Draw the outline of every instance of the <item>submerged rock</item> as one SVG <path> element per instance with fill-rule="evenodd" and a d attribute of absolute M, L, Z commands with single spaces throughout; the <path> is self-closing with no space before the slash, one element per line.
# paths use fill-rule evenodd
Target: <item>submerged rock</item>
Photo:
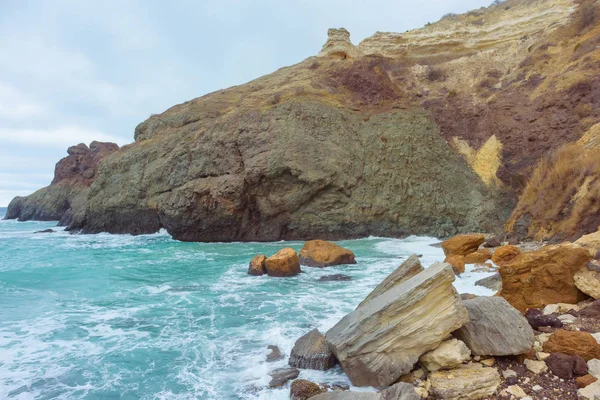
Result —
<path fill-rule="evenodd" d="M 417 255 L 413 254 L 379 284 L 359 305 L 359 307 L 369 301 L 418 274 L 424 270 Z"/>
<path fill-rule="evenodd" d="M 267 273 L 266 266 L 265 267 L 266 256 L 262 254 L 254 257 L 250 262 L 247 274 L 255 276 L 259 276 L 263 275 Z"/>
<path fill-rule="evenodd" d="M 348 281 L 352 279 L 350 276 L 342 274 L 334 274 L 330 275 L 326 275 L 322 276 L 317 280 L 322 282 L 333 281 Z"/>
<path fill-rule="evenodd" d="M 264 264 L 268 275 L 274 277 L 283 277 L 294 276 L 301 272 L 299 260 L 296 251 L 291 248 L 284 248 L 271 257 L 266 258 Z"/>
<path fill-rule="evenodd" d="M 266 361 L 269 362 L 273 362 L 281 359 L 284 357 L 283 355 L 278 347 L 273 345 L 268 345 L 268 349 L 272 351 L 267 355 Z"/>
<path fill-rule="evenodd" d="M 468 311 L 470 321 L 452 334 L 456 337 L 465 342 L 474 355 L 485 356 L 497 356 L 516 355 L 526 353 L 531 350 L 535 337 L 531 327 L 526 319 L 502 297 L 478 297 L 474 299 L 463 301 Z"/>
<path fill-rule="evenodd" d="M 312 240 L 306 242 L 300 252 L 299 257 L 301 265 L 312 267 L 325 267 L 346 264 L 356 264 L 355 257 L 353 252 L 334 243 L 321 240 Z"/>
<path fill-rule="evenodd" d="M 52 229 L 46 229 L 42 230 L 36 231 L 34 233 L 52 233 L 56 232 Z"/>
<path fill-rule="evenodd" d="M 332 368 L 336 363 L 336 359 L 325 343 L 325 337 L 318 329 L 314 329 L 297 340 L 290 354 L 289 362 L 289 366 L 305 369 L 326 370 Z"/>
<path fill-rule="evenodd" d="M 386 386 L 392 384 L 401 376 L 409 372 L 422 354 L 438 347 L 449 333 L 459 328 L 468 321 L 468 313 L 452 284 L 455 276 L 449 264 L 436 263 L 417 275 L 395 286 L 359 306 L 355 311 L 347 315 L 326 333 L 326 341 L 354 385 L 359 386 Z"/>
<path fill-rule="evenodd" d="M 272 378 L 268 386 L 272 388 L 284 386 L 288 381 L 294 379 L 298 377 L 300 371 L 295 368 L 281 368 L 271 371 L 269 374 Z"/>

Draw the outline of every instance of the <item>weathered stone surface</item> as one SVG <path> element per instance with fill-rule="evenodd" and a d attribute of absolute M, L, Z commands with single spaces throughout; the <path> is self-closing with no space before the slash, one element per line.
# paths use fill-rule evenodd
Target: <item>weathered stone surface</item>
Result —
<path fill-rule="evenodd" d="M 465 257 L 461 255 L 450 255 L 445 258 L 444 262 L 445 262 L 451 265 L 455 274 L 459 275 L 465 272 Z"/>
<path fill-rule="evenodd" d="M 584 388 L 579 389 L 577 393 L 579 400 L 600 400 L 600 381 L 597 381 L 589 385 Z"/>
<path fill-rule="evenodd" d="M 600 378 L 600 359 L 592 359 L 587 361 L 588 371 L 590 374 L 598 378 Z"/>
<path fill-rule="evenodd" d="M 452 334 L 466 343 L 474 355 L 484 355 L 495 356 L 514 355 L 526 353 L 531 349 L 535 338 L 532 330 L 526 319 L 504 299 L 500 297 L 478 297 L 474 299 L 463 301 L 468 310 L 470 321 Z"/>
<path fill-rule="evenodd" d="M 299 260 L 296 250 L 289 248 L 282 249 L 274 255 L 265 259 L 265 267 L 269 276 L 278 277 L 283 277 L 294 276 L 301 272 Z"/>
<path fill-rule="evenodd" d="M 502 242 L 504 238 L 502 237 L 496 236 L 494 236 L 488 239 L 483 243 L 483 247 L 488 248 L 493 248 L 501 246 Z"/>
<path fill-rule="evenodd" d="M 382 400 L 380 393 L 368 392 L 339 391 L 329 392 L 320 394 L 313 397 L 309 400 Z"/>
<path fill-rule="evenodd" d="M 410 384 L 400 382 L 395 384 L 392 386 L 379 392 L 382 400 L 419 400 L 422 398 L 415 393 L 415 388 Z"/>
<path fill-rule="evenodd" d="M 587 374 L 587 366 L 584 359 L 580 357 L 563 353 L 557 352 L 551 354 L 544 362 L 546 363 L 550 371 L 555 375 L 563 379 L 570 379 L 574 376 L 581 376 Z"/>
<path fill-rule="evenodd" d="M 436 263 L 417 275 L 399 284 L 360 306 L 353 312 L 347 315 L 326 333 L 326 341 L 354 385 L 361 386 L 386 386 L 394 382 L 401 376 L 409 372 L 422 354 L 437 347 L 446 338 L 449 333 L 459 328 L 468 321 L 468 314 L 453 286 L 454 274 L 449 264 Z"/>
<path fill-rule="evenodd" d="M 596 300 L 598 301 L 595 301 L 591 304 L 585 307 L 576 313 L 580 316 L 587 318 L 600 318 L 600 300 Z"/>
<path fill-rule="evenodd" d="M 312 240 L 306 242 L 301 250 L 300 249 L 299 257 L 301 265 L 305 265 L 311 267 L 325 267 L 346 264 L 356 264 L 354 253 L 350 250 L 342 247 L 334 243 L 321 240 Z"/>
<path fill-rule="evenodd" d="M 267 355 L 266 361 L 269 362 L 273 362 L 281 359 L 284 357 L 283 355 L 278 347 L 273 345 L 268 345 L 268 349 L 272 351 Z"/>
<path fill-rule="evenodd" d="M 476 400 L 495 394 L 500 383 L 500 376 L 495 368 L 485 367 L 472 367 L 470 368 L 463 368 L 444 371 L 440 371 L 430 374 L 428 380 L 431 386 L 430 392 L 437 398 L 447 400 Z"/>
<path fill-rule="evenodd" d="M 470 253 L 466 255 L 464 260 L 466 264 L 482 264 L 491 259 L 492 257 L 492 253 L 490 250 L 484 249 L 479 249 L 472 253 Z"/>
<path fill-rule="evenodd" d="M 589 374 L 582 376 L 576 378 L 576 383 L 579 388 L 583 388 L 586 387 L 595 382 L 599 380 L 595 377 Z"/>
<path fill-rule="evenodd" d="M 495 250 L 491 258 L 492 262 L 500 266 L 509 262 L 521 253 L 519 247 L 512 245 L 506 245 L 500 247 Z"/>
<path fill-rule="evenodd" d="M 575 273 L 574 278 L 575 285 L 579 290 L 595 299 L 600 299 L 600 272 L 590 270 L 586 267 L 584 267 Z"/>
<path fill-rule="evenodd" d="M 359 307 L 367 302 L 380 295 L 392 288 L 415 276 L 424 270 L 417 255 L 413 254 L 405 261 L 393 272 L 389 275 L 359 304 Z"/>
<path fill-rule="evenodd" d="M 524 363 L 527 369 L 532 372 L 536 374 L 539 374 L 546 371 L 548 368 L 547 364 L 543 361 L 539 361 L 528 359 L 526 359 Z"/>
<path fill-rule="evenodd" d="M 298 377 L 300 371 L 295 368 L 280 368 L 274 370 L 269 373 L 272 379 L 270 380 L 269 387 L 273 388 L 282 386 L 286 384 L 290 380 L 294 379 Z"/>
<path fill-rule="evenodd" d="M 499 291 L 502 287 L 502 279 L 499 273 L 495 273 L 495 274 L 486 278 L 481 279 L 475 282 L 475 286 L 480 286 L 488 288 L 495 291 Z"/>
<path fill-rule="evenodd" d="M 587 250 L 593 258 L 600 249 L 600 230 L 589 234 L 581 236 L 580 238 L 574 242 Z"/>
<path fill-rule="evenodd" d="M 350 59 L 355 58 L 361 55 L 361 53 L 359 49 L 350 42 L 350 33 L 344 28 L 330 28 L 328 31 L 328 38 L 321 51 L 316 57 L 327 57 L 341 59 Z"/>
<path fill-rule="evenodd" d="M 544 315 L 542 311 L 538 309 L 528 309 L 525 315 L 526 319 L 533 329 L 539 330 L 540 327 L 549 327 L 562 328 L 564 323 L 557 318 L 556 314 L 552 314 Z"/>
<path fill-rule="evenodd" d="M 326 370 L 331 368 L 336 364 L 336 360 L 333 354 L 326 345 L 324 335 L 318 329 L 314 329 L 297 340 L 291 352 L 289 362 L 289 366 L 305 369 Z"/>
<path fill-rule="evenodd" d="M 317 384 L 310 381 L 301 379 L 298 379 L 293 381 L 290 387 L 290 400 L 307 400 L 321 393 L 326 392 L 326 389 Z"/>
<path fill-rule="evenodd" d="M 464 234 L 462 235 L 457 235 L 453 237 L 442 242 L 441 245 L 445 255 L 447 256 L 454 255 L 458 255 L 465 256 L 476 251 L 479 247 L 485 240 L 484 235 L 476 234 Z"/>
<path fill-rule="evenodd" d="M 260 276 L 266 274 L 267 272 L 265 265 L 266 257 L 266 256 L 262 254 L 254 257 L 250 262 L 248 270 L 248 274 L 251 275 L 256 276 Z"/>
<path fill-rule="evenodd" d="M 450 369 L 454 368 L 470 359 L 471 353 L 470 349 L 462 341 L 455 339 L 451 339 L 444 342 L 434 350 L 428 352 L 422 355 L 419 359 L 419 363 L 429 371 L 437 371 L 441 369 Z"/>
<path fill-rule="evenodd" d="M 568 331 L 560 329 L 550 336 L 549 340 L 545 342 L 543 347 L 545 352 L 552 353 L 558 352 L 573 355 L 578 355 L 586 360 L 596 359 L 600 359 L 600 345 L 590 333 L 581 331 Z"/>
<path fill-rule="evenodd" d="M 523 313 L 529 308 L 540 308 L 548 304 L 563 303 L 576 303 L 585 297 L 575 285 L 573 275 L 591 259 L 589 252 L 575 244 L 563 244 L 546 246 L 536 251 L 523 253 L 500 267 L 499 271 L 502 277 L 502 288 L 500 295 L 506 299 L 516 308 Z"/>

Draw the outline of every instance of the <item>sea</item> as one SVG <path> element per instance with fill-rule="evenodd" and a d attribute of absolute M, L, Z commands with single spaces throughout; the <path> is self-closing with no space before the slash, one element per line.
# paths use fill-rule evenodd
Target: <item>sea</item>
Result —
<path fill-rule="evenodd" d="M 287 366 L 287 359 L 266 363 L 269 345 L 276 345 L 288 356 L 297 338 L 316 327 L 324 333 L 352 310 L 389 274 L 413 253 L 420 254 L 422 263 L 427 266 L 444 258 L 436 238 L 410 237 L 402 240 L 377 237 L 337 242 L 355 252 L 357 264 L 322 269 L 303 267 L 303 273 L 291 278 L 254 277 L 247 274 L 248 262 L 257 254 L 272 255 L 284 246 L 300 250 L 303 242 L 241 243 L 185 243 L 173 240 L 167 232 L 138 236 L 106 234 L 83 235 L 67 233 L 53 222 L 22 222 L 1 220 L 0 225 L 0 399 L 289 399 L 289 386 L 272 390 L 268 387 L 270 370 Z M 331 385 L 349 386 L 352 390 L 373 391 L 373 388 L 354 388 L 339 366 L 328 371 L 301 370 L 300 378 Z M 470 267 L 454 283 L 459 293 L 492 295 L 490 290 L 473 284 L 490 273 L 474 273 Z M 319 281 L 320 277 L 338 273 L 350 276 L 350 281 Z M 54 229 L 53 233 L 34 233 L 46 229 Z M 0 219 L 7 210 L 0 208 Z"/>

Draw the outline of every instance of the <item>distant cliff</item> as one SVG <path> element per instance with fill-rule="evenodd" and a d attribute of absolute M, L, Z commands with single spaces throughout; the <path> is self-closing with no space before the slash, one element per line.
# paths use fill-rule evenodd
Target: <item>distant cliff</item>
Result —
<path fill-rule="evenodd" d="M 523 193 L 532 193 L 530 186 L 532 172 L 549 162 L 548 155 L 577 141 L 600 120 L 600 26 L 595 18 L 598 3 L 590 0 L 512 0 L 452 17 L 406 33 L 377 33 L 355 47 L 346 29 L 331 29 L 324 47 L 316 56 L 243 85 L 218 91 L 176 106 L 141 123 L 135 130 L 135 142 L 101 160 L 89 189 L 74 196 L 64 188 L 72 212 L 65 214 L 64 208 L 30 199 L 29 211 L 24 214 L 18 197 L 11 206 L 12 217 L 59 215 L 74 229 L 84 232 L 149 233 L 165 227 L 176 239 L 195 241 L 264 240 L 307 238 L 344 238 L 371 235 L 400 236 L 415 234 L 446 236 L 459 232 L 500 230 Z M 576 230 L 562 223 L 545 232 L 546 220 L 568 218 L 559 210 L 551 215 L 522 200 L 505 228 L 524 236 L 549 237 L 587 233 L 600 219 L 579 205 L 573 220 L 587 221 Z M 544 177 L 539 174 L 549 195 L 555 175 Z M 600 200 L 600 195 L 593 189 L 585 195 Z M 564 191 L 565 201 L 580 201 Z M 58 182 L 45 189 L 58 188 Z"/>

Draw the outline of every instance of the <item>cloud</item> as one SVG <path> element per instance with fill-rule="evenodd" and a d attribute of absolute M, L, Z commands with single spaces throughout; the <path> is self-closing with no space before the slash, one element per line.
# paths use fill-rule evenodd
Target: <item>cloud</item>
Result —
<path fill-rule="evenodd" d="M 84 143 L 89 144 L 91 141 L 114 142 L 122 146 L 128 142 L 124 139 L 87 128 L 74 125 L 64 125 L 56 128 L 44 130 L 45 129 L 20 129 L 0 128 L 0 141 L 5 142 L 38 146 L 50 146 L 65 149 L 70 146 L 80 143 Z"/>
<path fill-rule="evenodd" d="M 10 85 L 0 82 L 0 119 L 19 120 L 43 116 L 47 114 L 47 111 L 46 107 L 30 99 L 23 93 L 14 87 Z"/>

